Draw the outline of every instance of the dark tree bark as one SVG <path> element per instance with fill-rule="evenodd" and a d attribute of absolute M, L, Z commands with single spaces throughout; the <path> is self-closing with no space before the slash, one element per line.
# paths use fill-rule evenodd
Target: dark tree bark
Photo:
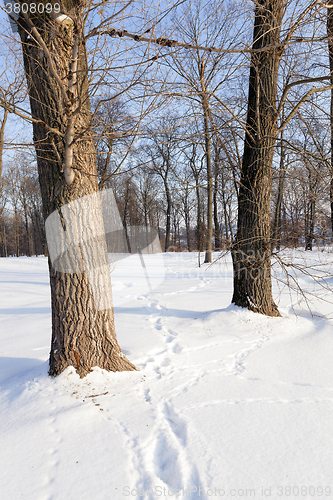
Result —
<path fill-rule="evenodd" d="M 1 257 L 6 257 L 8 256 L 7 249 L 7 241 L 6 228 L 6 224 L 4 219 L 0 218 L 0 224 L 2 221 L 2 226 L 0 230 L 1 231 L 0 236 L 0 249 Z"/>
<path fill-rule="evenodd" d="M 308 204 L 306 217 L 305 228 L 305 248 L 306 252 L 307 250 L 312 251 L 313 247 L 314 234 L 315 218 L 315 200 L 312 198 Z"/>
<path fill-rule="evenodd" d="M 314 179 L 310 170 L 308 173 L 308 190 L 306 194 L 305 201 L 305 250 L 312 251 L 313 247 L 313 241 L 315 237 L 314 231 L 315 225 L 315 220 L 316 198 L 316 194 L 315 194 L 317 182 L 316 175 Z"/>
<path fill-rule="evenodd" d="M 83 23 L 83 4 L 76 0 L 60 2 L 63 11 L 69 16 L 69 22 L 58 23 L 49 18 L 35 15 L 21 20 L 22 29 L 20 30 L 26 75 L 29 88 L 31 111 L 34 122 L 33 130 L 43 206 L 43 214 L 45 219 L 53 212 L 69 202 L 98 191 L 96 160 L 94 142 L 90 131 L 91 113 L 88 95 L 87 62 Z M 57 375 L 70 365 L 74 366 L 81 377 L 85 375 L 95 366 L 111 371 L 122 371 L 135 369 L 122 352 L 116 340 L 113 312 L 112 307 L 99 311 L 86 272 L 74 274 L 62 273 L 55 270 L 49 258 L 52 310 L 52 338 L 49 375 Z M 74 143 L 72 147 L 74 180 L 70 182 L 64 178 L 63 166 L 66 162 L 66 145 L 68 141 L 71 119 L 74 123 Z M 78 44 L 76 90 L 69 91 L 74 76 L 70 70 L 73 57 L 75 43 Z M 106 286 L 105 294 L 111 288 L 110 277 L 105 273 L 103 279 Z M 75 113 L 71 113 L 69 104 L 77 108 Z M 67 87 L 65 94 L 62 85 Z M 90 223 L 94 224 L 93 214 Z"/>
<path fill-rule="evenodd" d="M 238 199 L 238 221 L 237 232 L 232 252 L 234 272 L 234 289 L 232 302 L 237 305 L 265 315 L 276 316 L 280 315 L 272 296 L 271 270 L 270 227 L 270 206 L 272 183 L 272 172 L 273 150 L 277 134 L 277 119 L 276 106 L 277 84 L 280 53 L 276 46 L 279 41 L 282 20 L 284 14 L 285 0 L 256 0 L 253 42 L 253 49 L 268 48 L 259 52 L 252 52 L 249 87 L 248 109 L 244 150 Z"/>

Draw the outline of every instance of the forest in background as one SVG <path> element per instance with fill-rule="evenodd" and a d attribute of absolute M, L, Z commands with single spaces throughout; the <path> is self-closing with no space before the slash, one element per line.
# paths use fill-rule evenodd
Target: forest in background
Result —
<path fill-rule="evenodd" d="M 90 84 L 92 89 L 93 129 L 97 154 L 99 189 L 113 188 L 125 229 L 130 230 L 130 226 L 149 225 L 158 230 L 164 251 L 205 251 L 209 237 L 209 220 L 213 228 L 212 242 L 214 250 L 230 249 L 237 227 L 237 203 L 246 121 L 248 77 L 250 56 L 244 47 L 251 45 L 252 25 L 249 13 L 253 2 L 195 1 L 178 4 L 155 29 L 165 40 L 226 50 L 222 52 L 187 49 L 154 43 L 144 44 L 136 43 L 123 32 L 108 37 L 103 53 L 92 50 L 88 55 L 91 62 Z M 331 89 L 312 92 L 317 77 L 316 89 L 324 86 L 323 75 L 330 74 L 326 9 L 310 9 L 299 23 L 281 60 L 278 82 L 278 96 L 280 107 L 279 124 L 293 114 L 279 136 L 274 149 L 271 223 L 272 247 L 303 247 L 310 250 L 314 244 L 324 245 L 332 240 Z M 32 139 L 12 138 L 9 109 L 2 109 L 0 141 L 2 175 L 0 191 L 0 256 L 47 254 L 41 197 L 39 189 L 35 153 L 32 148 Z M 27 107 L 25 84 L 20 56 L 12 47 L 3 63 L 1 99 L 11 105 L 13 111 Z M 288 34 L 304 6 L 304 2 L 289 2 L 281 32 Z M 5 17 L 1 20 L 5 28 L 1 41 L 11 47 L 13 43 L 8 21 Z M 158 14 L 153 8 L 139 11 L 141 18 Z M 127 19 L 119 17 L 115 29 L 121 30 Z M 135 12 L 129 27 L 135 33 Z M 231 47 L 239 47 L 240 51 L 227 51 Z M 307 99 L 296 109 L 299 102 L 308 94 Z M 14 154 L 15 142 L 20 142 Z"/>

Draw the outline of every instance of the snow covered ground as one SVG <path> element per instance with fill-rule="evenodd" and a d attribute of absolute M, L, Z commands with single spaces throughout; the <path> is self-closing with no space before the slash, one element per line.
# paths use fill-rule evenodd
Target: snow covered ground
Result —
<path fill-rule="evenodd" d="M 106 500 L 137 499 L 280 498 L 333 498 L 333 322 L 319 315 L 333 313 L 333 305 L 312 297 L 313 318 L 300 301 L 300 297 L 277 284 L 274 288 L 282 318 L 267 318 L 230 305 L 232 286 L 232 271 L 229 257 L 211 266 L 197 267 L 197 254 L 173 254 L 145 256 L 149 269 L 155 268 L 157 288 L 150 292 L 144 288 L 144 276 L 130 271 L 130 266 L 116 266 L 113 272 L 116 326 L 119 343 L 128 357 L 141 371 L 128 373 L 109 373 L 96 369 L 81 381 L 71 367 L 54 380 L 47 376 L 51 326 L 47 262 L 45 258 L 0 258 L 0 472 L 0 500 Z M 324 262 L 328 271 L 332 266 L 333 254 L 316 251 L 306 255 L 307 262 Z M 301 282 L 317 295 L 329 300 L 333 294 L 313 284 L 304 274 Z M 304 260 L 305 252 L 297 252 L 298 261 Z"/>

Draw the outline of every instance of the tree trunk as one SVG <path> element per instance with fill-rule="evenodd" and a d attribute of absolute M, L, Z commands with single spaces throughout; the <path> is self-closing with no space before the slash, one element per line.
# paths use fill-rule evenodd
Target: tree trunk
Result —
<path fill-rule="evenodd" d="M 315 218 L 315 200 L 312 198 L 308 205 L 308 220 L 306 238 L 305 248 L 306 252 L 307 250 L 312 251 L 313 247 L 314 232 Z"/>
<path fill-rule="evenodd" d="M 214 179 L 213 202 L 213 207 L 214 229 L 214 236 L 215 250 L 221 250 L 222 246 L 221 237 L 221 232 L 219 220 L 218 215 L 218 204 L 217 200 L 218 188 L 219 164 L 219 159 L 218 161 L 219 153 L 218 149 L 215 144 L 215 160 L 214 164 L 215 166 Z"/>
<path fill-rule="evenodd" d="M 280 250 L 281 230 L 281 214 L 283 195 L 284 183 L 286 175 L 285 163 L 284 158 L 285 160 L 285 149 L 283 143 L 283 136 L 281 136 L 281 142 L 279 174 L 278 191 L 277 199 L 275 209 L 273 230 L 272 239 L 272 250 L 275 246 L 276 250 Z"/>
<path fill-rule="evenodd" d="M 333 85 L 333 8 L 327 8 L 327 31 L 328 39 L 329 59 L 331 79 L 331 85 Z M 331 167 L 330 194 L 330 202 L 331 216 L 331 220 L 332 238 L 333 236 L 333 87 L 331 90 L 330 116 L 331 143 Z M 329 0 L 327 3 L 330 5 L 333 5 L 333 0 Z"/>
<path fill-rule="evenodd" d="M 184 200 L 184 218 L 185 222 L 186 230 L 187 248 L 188 252 L 191 252 L 191 244 L 190 223 L 190 218 L 189 197 L 189 183 L 187 180 L 186 184 L 186 188 Z"/>
<path fill-rule="evenodd" d="M 212 173 L 211 150 L 211 141 L 209 127 L 208 105 L 206 96 L 204 94 L 203 101 L 204 120 L 205 140 L 206 157 L 207 179 L 207 229 L 206 246 L 205 263 L 212 263 L 212 249 L 213 227 L 213 182 Z"/>
<path fill-rule="evenodd" d="M 187 247 L 188 252 L 191 252 L 191 241 L 190 224 L 189 215 L 190 214 L 186 213 L 185 220 L 186 229 Z"/>
<path fill-rule="evenodd" d="M 225 236 L 227 248 L 229 248 L 229 241 L 232 239 L 229 237 L 229 233 L 228 226 L 230 229 L 230 236 L 232 237 L 230 216 L 229 218 L 228 213 L 228 209 L 226 199 L 226 182 L 224 178 L 224 168 L 222 168 L 221 173 L 221 187 L 223 207 L 224 214 L 225 234 Z"/>
<path fill-rule="evenodd" d="M 24 201 L 23 207 L 24 211 L 25 226 L 26 242 L 26 254 L 29 258 L 31 255 L 30 235 L 29 226 L 28 216 L 27 207 L 27 203 L 25 199 Z"/>
<path fill-rule="evenodd" d="M 305 229 L 305 250 L 312 251 L 313 245 L 314 234 L 315 216 L 315 185 L 316 181 L 313 178 L 311 172 L 308 172 L 308 191 L 309 192 L 305 193 L 306 199 Z"/>
<path fill-rule="evenodd" d="M 166 179 L 163 179 L 164 181 L 165 190 L 166 194 L 167 202 L 166 223 L 166 227 L 165 248 L 165 252 L 167 252 L 169 248 L 170 244 L 171 221 L 171 216 L 172 202 L 171 195 L 168 184 Z"/>
<path fill-rule="evenodd" d="M 3 162 L 4 142 L 4 133 L 7 120 L 8 116 L 8 111 L 6 108 L 4 111 L 4 115 L 0 128 L 0 187 L 1 189 L 2 178 L 3 166 Z"/>
<path fill-rule="evenodd" d="M 125 180 L 125 197 L 124 204 L 123 223 L 126 241 L 127 248 L 130 254 L 131 253 L 132 253 L 131 245 L 130 244 L 130 240 L 128 232 L 128 226 L 127 221 L 128 213 L 129 197 L 130 183 L 130 179 Z"/>
<path fill-rule="evenodd" d="M 198 176 L 195 176 L 195 184 L 197 203 L 197 246 L 199 253 L 199 255 L 202 250 L 202 225 L 201 202 L 200 195 L 199 180 Z"/>
<path fill-rule="evenodd" d="M 285 0 L 258 0 L 256 4 L 253 43 L 253 49 L 268 48 L 262 52 L 252 53 L 250 75 L 248 109 L 244 150 L 238 199 L 238 219 L 237 232 L 232 251 L 234 274 L 234 289 L 232 302 L 237 305 L 259 313 L 271 316 L 281 316 L 272 298 L 270 232 L 270 206 L 272 183 L 272 172 L 273 150 L 277 133 L 276 102 L 278 71 L 280 56 L 278 49 L 273 47 L 278 44 L 284 11 Z"/>
<path fill-rule="evenodd" d="M 87 62 L 83 23 L 83 8 L 81 3 L 76 0 L 68 0 L 65 10 L 74 21 L 58 23 L 42 16 L 31 18 L 38 31 L 34 31 L 26 18 L 20 22 L 26 29 L 20 31 L 26 76 L 28 84 L 32 117 L 40 122 L 34 122 L 33 129 L 43 206 L 43 214 L 45 219 L 52 213 L 74 200 L 98 191 L 96 160 L 94 142 L 90 132 L 91 111 L 88 95 Z M 71 274 L 56 271 L 49 259 L 52 311 L 52 338 L 49 375 L 57 375 L 70 365 L 74 366 L 80 376 L 84 376 L 95 366 L 111 371 L 122 371 L 135 369 L 122 352 L 116 340 L 113 311 L 111 304 L 106 310 L 98 310 L 86 269 L 79 273 Z M 73 95 L 61 88 L 61 81 L 67 89 L 71 88 L 70 82 L 74 77 L 70 71 L 75 43 L 78 44 L 76 91 L 79 96 L 72 100 Z M 65 181 L 66 163 L 71 153 L 73 157 L 73 168 L 74 182 Z M 74 144 L 68 143 L 69 120 L 74 117 Z M 102 282 L 107 285 L 104 294 L 111 290 L 110 274 L 105 271 Z M 96 224 L 95 214 L 89 214 L 92 227 Z M 74 116 L 68 106 L 68 98 L 76 110 Z M 77 247 L 78 255 L 82 258 L 81 248 Z M 78 134 L 83 133 L 83 137 L 78 140 Z M 38 33 L 43 38 L 38 40 Z"/>
<path fill-rule="evenodd" d="M 4 244 L 4 255 L 2 256 L 7 257 L 8 255 L 7 248 L 7 244 L 6 227 L 4 222 L 3 234 Z"/>
<path fill-rule="evenodd" d="M 18 213 L 16 206 L 15 205 L 14 212 L 14 217 L 15 237 L 15 248 L 16 256 L 19 257 L 20 255 L 20 216 Z"/>

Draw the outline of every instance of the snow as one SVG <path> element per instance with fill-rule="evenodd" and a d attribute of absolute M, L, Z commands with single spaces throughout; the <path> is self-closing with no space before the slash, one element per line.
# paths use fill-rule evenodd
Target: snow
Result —
<path fill-rule="evenodd" d="M 148 270 L 156 272 L 155 288 L 150 293 L 145 286 L 143 273 L 132 273 L 122 260 L 112 272 L 117 337 L 123 350 L 140 371 L 127 373 L 109 373 L 97 368 L 82 380 L 71 367 L 55 379 L 47 376 L 51 326 L 47 260 L 43 258 L 0 258 L 0 288 L 2 300 L 0 311 L 0 470 L 0 500 L 105 500 L 170 498 L 193 499 L 224 498 L 320 498 L 333 496 L 333 407 L 333 341 L 332 320 L 322 316 L 332 311 L 332 305 L 317 298 L 329 298 L 329 291 L 311 283 L 305 275 L 301 280 L 314 293 L 311 300 L 316 316 L 312 317 L 298 295 L 275 283 L 274 288 L 282 318 L 268 318 L 231 305 L 232 275 L 230 258 L 197 268 L 197 254 L 174 253 L 161 255 L 145 255 Z M 309 265 L 321 262 L 330 273 L 333 257 L 329 252 L 295 252 L 297 263 L 306 258 Z"/>

